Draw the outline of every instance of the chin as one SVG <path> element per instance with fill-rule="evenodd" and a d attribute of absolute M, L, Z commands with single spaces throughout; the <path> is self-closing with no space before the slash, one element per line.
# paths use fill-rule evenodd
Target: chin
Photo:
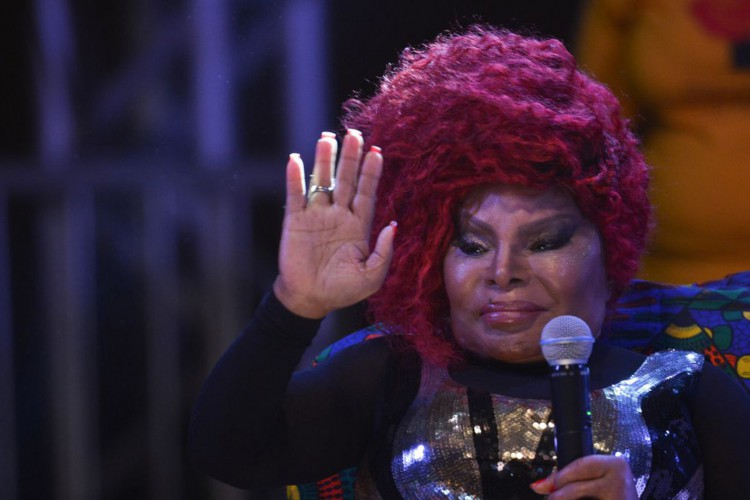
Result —
<path fill-rule="evenodd" d="M 536 362 L 544 360 L 543 356 L 540 351 L 526 352 L 501 351 L 501 352 L 492 353 L 488 358 L 511 364 L 520 364 Z"/>
<path fill-rule="evenodd" d="M 477 347 L 461 345 L 463 349 L 474 354 L 484 359 L 493 360 L 514 364 L 519 364 L 535 362 L 544 360 L 539 344 L 531 346 L 514 344 L 510 345 L 506 342 L 502 342 L 503 345 L 494 345 L 490 342 Z"/>
<path fill-rule="evenodd" d="M 519 357 L 510 359 L 504 361 L 511 364 L 517 364 L 536 363 L 544 361 L 544 356 L 540 353 L 524 357 Z"/>

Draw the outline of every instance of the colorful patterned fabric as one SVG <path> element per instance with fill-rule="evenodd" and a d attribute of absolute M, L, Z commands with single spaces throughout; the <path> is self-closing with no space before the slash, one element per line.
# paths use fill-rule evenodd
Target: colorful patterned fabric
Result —
<path fill-rule="evenodd" d="M 373 325 L 353 333 L 326 347 L 313 361 L 313 366 L 314 366 L 344 349 L 358 343 L 385 335 L 384 331 L 376 325 Z"/>
<path fill-rule="evenodd" d="M 707 360 L 741 382 L 750 396 L 750 272 L 732 274 L 721 280 L 686 286 L 676 286 L 636 280 L 620 300 L 610 320 L 605 327 L 604 338 L 611 343 L 648 354 L 659 350 L 670 349 L 688 350 L 702 353 Z"/>
<path fill-rule="evenodd" d="M 635 280 L 620 300 L 605 326 L 602 339 L 610 343 L 647 354 L 666 349 L 675 349 L 699 352 L 709 361 L 740 381 L 750 395 L 750 271 L 730 275 L 721 280 L 682 286 Z M 317 482 L 287 487 L 287 496 L 289 500 L 354 499 L 354 484 L 357 468 L 351 468 Z M 384 332 L 375 325 L 347 336 L 325 349 L 315 360 L 316 364 L 357 343 L 382 336 Z"/>

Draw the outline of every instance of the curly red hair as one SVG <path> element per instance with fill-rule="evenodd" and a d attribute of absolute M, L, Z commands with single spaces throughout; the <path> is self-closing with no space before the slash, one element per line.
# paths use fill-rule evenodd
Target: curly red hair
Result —
<path fill-rule="evenodd" d="M 369 143 L 383 147 L 384 167 L 373 226 L 374 235 L 392 219 L 399 223 L 394 259 L 384 285 L 368 302 L 372 319 L 406 335 L 426 359 L 443 364 L 458 354 L 446 322 L 449 305 L 442 278 L 444 256 L 455 235 L 455 213 L 469 193 L 477 187 L 496 183 L 520 185 L 540 189 L 560 186 L 570 191 L 583 214 L 597 225 L 604 243 L 606 272 L 616 298 L 636 273 L 645 244 L 651 213 L 647 194 L 649 173 L 637 140 L 622 115 L 618 101 L 607 88 L 579 70 L 573 57 L 558 40 L 528 37 L 486 26 L 474 26 L 464 33 L 442 35 L 422 49 L 405 49 L 397 66 L 390 69 L 382 79 L 378 92 L 368 100 L 352 99 L 345 104 L 344 126 L 361 129 Z"/>

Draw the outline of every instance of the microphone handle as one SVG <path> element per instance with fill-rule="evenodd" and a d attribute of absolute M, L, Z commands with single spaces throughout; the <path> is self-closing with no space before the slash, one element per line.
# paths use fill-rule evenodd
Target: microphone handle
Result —
<path fill-rule="evenodd" d="M 589 367 L 583 363 L 572 365 L 559 365 L 551 368 L 551 378 L 552 414 L 555 426 L 555 434 L 558 468 L 561 469 L 571 462 L 580 457 L 593 454 L 593 450 L 589 388 Z"/>

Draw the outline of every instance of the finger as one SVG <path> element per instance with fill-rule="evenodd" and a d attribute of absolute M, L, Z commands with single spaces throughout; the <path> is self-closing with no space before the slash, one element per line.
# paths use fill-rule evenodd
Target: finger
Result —
<path fill-rule="evenodd" d="M 315 201 L 322 200 L 330 200 L 330 196 L 326 196 L 322 193 L 315 194 L 313 191 L 314 186 L 331 187 L 335 168 L 334 163 L 337 151 L 337 144 L 334 133 L 328 132 L 323 132 L 316 145 L 316 150 L 315 161 L 310 182 L 310 199 Z"/>
<path fill-rule="evenodd" d="M 556 485 L 560 486 L 577 481 L 590 480 L 602 477 L 609 472 L 615 469 L 619 469 L 623 465 L 627 465 L 623 458 L 609 455 L 588 455 L 575 460 L 559 471 L 555 474 Z"/>
<path fill-rule="evenodd" d="M 591 481 L 578 481 L 564 484 L 558 481 L 557 473 L 554 473 L 544 479 L 531 484 L 532 491 L 540 495 L 547 495 L 548 500 L 577 500 L 583 498 L 601 498 L 597 495 L 591 493 L 598 490 L 596 483 L 599 480 Z"/>
<path fill-rule="evenodd" d="M 305 194 L 304 167 L 300 155 L 296 153 L 290 154 L 286 169 L 286 201 L 285 206 L 287 213 L 293 213 L 303 209 L 305 205 Z"/>
<path fill-rule="evenodd" d="M 373 251 L 368 258 L 365 264 L 366 269 L 370 272 L 374 272 L 377 278 L 378 287 L 382 283 L 393 256 L 393 244 L 397 227 L 396 221 L 391 221 L 389 225 L 382 229 L 379 234 Z"/>
<path fill-rule="evenodd" d="M 589 499 L 612 500 L 635 500 L 638 498 L 634 484 L 627 484 L 615 478 L 608 480 L 604 478 L 595 480 L 574 482 L 555 490 L 548 495 L 548 500 L 572 500 Z"/>
<path fill-rule="evenodd" d="M 334 190 L 333 197 L 335 204 L 347 207 L 351 204 L 356 187 L 356 180 L 361 160 L 363 140 L 360 131 L 353 129 L 349 129 L 342 142 L 342 146 L 336 174 L 336 189 Z"/>
<path fill-rule="evenodd" d="M 353 211 L 368 224 L 372 221 L 376 199 L 377 189 L 382 173 L 383 158 L 379 147 L 373 145 L 370 150 L 366 155 L 361 169 L 357 185 L 356 193 L 352 205 Z"/>
<path fill-rule="evenodd" d="M 614 498 L 632 498 L 634 484 L 629 465 L 623 457 L 607 455 L 591 455 L 577 459 L 549 478 L 552 484 L 550 499 L 554 500 L 575 499 L 583 497 L 593 497 L 602 498 L 610 492 L 619 492 Z"/>
<path fill-rule="evenodd" d="M 531 484 L 531 488 L 538 494 L 549 494 L 558 490 L 575 481 L 589 480 L 600 476 L 604 473 L 596 462 L 595 456 L 587 456 L 578 459 L 572 462 L 562 469 L 549 475 L 548 477 Z"/>
<path fill-rule="evenodd" d="M 556 483 L 555 474 L 554 472 L 545 478 L 535 482 L 530 485 L 531 489 L 535 491 L 537 494 L 546 495 L 552 493 L 556 488 Z"/>

